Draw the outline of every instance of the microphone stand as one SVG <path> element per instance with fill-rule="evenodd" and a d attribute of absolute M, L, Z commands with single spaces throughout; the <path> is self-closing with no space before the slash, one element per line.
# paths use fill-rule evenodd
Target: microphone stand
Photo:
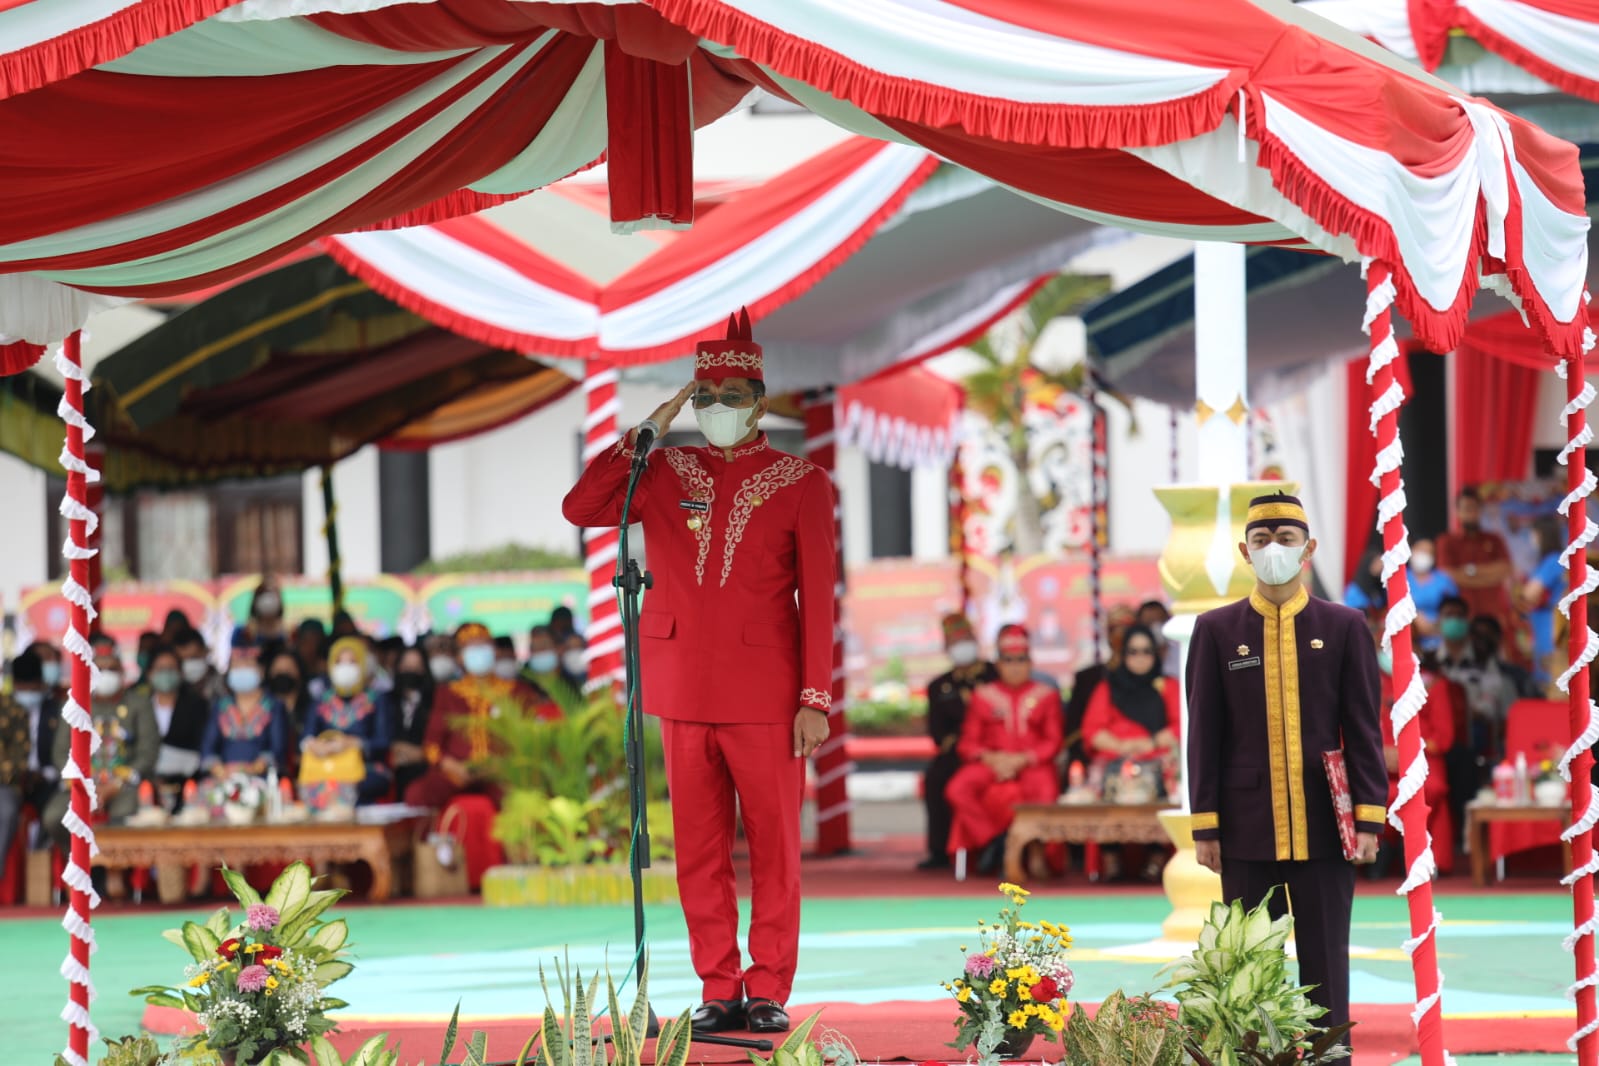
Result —
<path fill-rule="evenodd" d="M 617 570 L 612 582 L 619 592 L 624 655 L 626 740 L 624 748 L 628 780 L 628 793 L 632 828 L 629 864 L 633 895 L 635 966 L 641 966 L 644 957 L 645 929 L 642 871 L 651 865 L 643 743 L 643 721 L 638 623 L 643 590 L 654 586 L 651 573 L 641 570 L 629 551 L 629 517 L 634 494 L 647 465 L 647 451 L 637 450 L 631 466 L 620 519 Z M 771 1052 L 772 1041 L 693 1032 L 693 1042 Z M 653 1038 L 659 1034 L 659 1019 L 650 1005 L 646 1035 Z"/>

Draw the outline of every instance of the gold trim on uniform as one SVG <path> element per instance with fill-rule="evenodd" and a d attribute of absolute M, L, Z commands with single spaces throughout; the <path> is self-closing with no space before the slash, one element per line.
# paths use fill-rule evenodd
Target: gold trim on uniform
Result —
<path fill-rule="evenodd" d="M 1215 812 L 1192 812 L 1191 817 L 1191 829 L 1196 831 L 1219 829 L 1219 815 Z"/>
<path fill-rule="evenodd" d="M 1355 805 L 1354 810 L 1354 820 L 1358 822 L 1375 823 L 1385 822 L 1387 813 L 1386 808 L 1381 805 Z"/>
<path fill-rule="evenodd" d="M 1308 594 L 1302 586 L 1291 600 L 1279 608 L 1257 592 L 1251 593 L 1251 606 L 1263 617 L 1265 689 L 1272 813 L 1277 860 L 1309 859 L 1308 834 L 1305 810 L 1298 665 L 1294 618 L 1309 602 Z"/>
<path fill-rule="evenodd" d="M 1308 524 L 1308 516 L 1301 505 L 1274 502 L 1252 506 L 1247 513 L 1246 523 L 1269 521 L 1296 520 Z"/>
<path fill-rule="evenodd" d="M 779 490 L 801 481 L 812 468 L 812 463 L 792 456 L 785 456 L 745 479 L 734 495 L 732 508 L 729 513 L 720 585 L 725 586 L 732 570 L 735 553 L 744 536 L 745 530 L 754 508 L 760 506 Z"/>
<path fill-rule="evenodd" d="M 827 711 L 831 708 L 832 697 L 830 692 L 815 688 L 803 688 L 800 694 L 800 702 L 802 706 L 817 710 Z"/>

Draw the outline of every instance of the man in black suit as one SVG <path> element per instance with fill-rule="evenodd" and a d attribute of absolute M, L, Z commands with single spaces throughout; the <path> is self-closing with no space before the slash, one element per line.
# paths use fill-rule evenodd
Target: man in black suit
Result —
<path fill-rule="evenodd" d="M 1343 750 L 1358 842 L 1355 864 L 1375 861 L 1388 793 L 1380 716 L 1380 676 L 1374 645 L 1361 612 L 1309 596 L 1302 571 L 1316 549 L 1305 512 L 1296 497 L 1276 494 L 1252 500 L 1241 550 L 1257 576 L 1251 597 L 1203 614 L 1196 622 L 1187 669 L 1189 709 L 1188 784 L 1197 861 L 1221 875 L 1224 897 L 1254 908 L 1273 888 L 1272 915 L 1293 911 L 1301 984 L 1317 986 L 1308 996 L 1329 1012 L 1318 1023 L 1330 1029 L 1349 1020 L 1349 938 L 1355 870 L 1344 854 L 1323 759 L 1324 752 Z"/>
<path fill-rule="evenodd" d="M 24 806 L 31 806 L 37 818 L 59 787 L 59 774 L 52 760 L 54 733 L 59 717 L 59 709 L 43 679 L 42 659 L 31 649 L 21 653 L 12 662 L 13 693 L 8 697 L 0 696 L 0 876 L 5 873 L 7 856 Z"/>
<path fill-rule="evenodd" d="M 997 671 L 993 663 L 983 660 L 972 623 L 963 614 L 949 614 L 941 621 L 945 647 L 953 668 L 933 679 L 927 687 L 928 706 L 927 727 L 936 749 L 924 775 L 924 805 L 926 813 L 928 856 L 917 867 L 923 871 L 949 867 L 948 846 L 952 815 L 944 790 L 962 762 L 956 751 L 971 693 L 977 686 L 998 679 Z"/>

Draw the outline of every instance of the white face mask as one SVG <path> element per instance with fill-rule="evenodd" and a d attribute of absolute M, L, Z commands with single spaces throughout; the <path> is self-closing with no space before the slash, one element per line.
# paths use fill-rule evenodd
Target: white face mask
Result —
<path fill-rule="evenodd" d="M 255 614 L 259 617 L 268 617 L 275 616 L 281 609 L 281 598 L 276 592 L 264 592 L 257 597 Z"/>
<path fill-rule="evenodd" d="M 445 655 L 436 655 L 429 658 L 429 671 L 436 682 L 444 682 L 455 679 L 457 673 L 457 664 L 452 657 Z"/>
<path fill-rule="evenodd" d="M 586 657 L 586 651 L 580 650 L 570 650 L 563 653 L 561 658 L 562 666 L 566 673 L 573 675 L 581 675 L 585 673 L 587 666 Z"/>
<path fill-rule="evenodd" d="M 29 711 L 37 710 L 43 705 L 44 692 L 40 690 L 19 690 L 13 692 L 13 698 L 17 705 Z"/>
<path fill-rule="evenodd" d="M 122 692 L 123 686 L 122 674 L 116 670 L 102 669 L 96 674 L 92 688 L 93 695 L 102 698 L 114 698 Z"/>
<path fill-rule="evenodd" d="M 948 649 L 948 654 L 952 663 L 958 667 L 968 666 L 976 662 L 979 657 L 979 647 L 975 641 L 965 640 L 952 643 Z"/>
<path fill-rule="evenodd" d="M 1250 562 L 1259 580 L 1268 586 L 1279 586 L 1287 584 L 1299 577 L 1305 550 L 1304 546 L 1292 547 L 1278 543 L 1273 543 L 1264 547 L 1250 550 Z"/>
<path fill-rule="evenodd" d="M 496 676 L 505 679 L 511 679 L 516 677 L 518 673 L 518 665 L 515 660 L 507 659 L 495 659 L 493 672 Z"/>
<path fill-rule="evenodd" d="M 361 666 L 356 663 L 337 663 L 329 669 L 329 678 L 337 691 L 348 694 L 354 692 L 360 685 L 363 678 L 363 672 Z"/>
<path fill-rule="evenodd" d="M 559 654 L 553 650 L 533 652 L 529 660 L 529 668 L 536 673 L 549 673 L 556 670 L 560 661 Z"/>
<path fill-rule="evenodd" d="M 209 664 L 205 658 L 184 659 L 181 664 L 181 672 L 184 680 L 191 684 L 197 684 L 205 679 L 209 671 Z"/>
<path fill-rule="evenodd" d="M 1420 552 L 1412 554 L 1411 563 L 1412 569 L 1421 574 L 1427 574 L 1433 570 L 1436 561 L 1431 553 Z"/>
<path fill-rule="evenodd" d="M 720 403 L 716 403 L 695 412 L 697 422 L 702 433 L 710 444 L 719 448 L 729 448 L 736 444 L 749 433 L 759 404 L 744 410 L 730 407 Z"/>
<path fill-rule="evenodd" d="M 467 673 L 474 676 L 482 676 L 490 674 L 494 667 L 495 655 L 492 646 L 484 644 L 472 644 L 463 649 L 461 653 L 461 661 Z"/>
<path fill-rule="evenodd" d="M 59 662 L 49 661 L 41 664 L 41 680 L 44 685 L 51 688 L 56 687 L 60 684 L 62 677 L 61 666 Z"/>

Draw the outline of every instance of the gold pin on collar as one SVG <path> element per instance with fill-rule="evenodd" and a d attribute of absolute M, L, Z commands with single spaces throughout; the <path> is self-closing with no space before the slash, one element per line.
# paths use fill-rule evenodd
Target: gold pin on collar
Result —
<path fill-rule="evenodd" d="M 1322 639 L 1318 638 L 1313 638 L 1310 643 L 1310 648 L 1318 650 L 1324 648 L 1324 643 Z"/>
<path fill-rule="evenodd" d="M 1249 654 L 1249 646 L 1246 644 L 1242 644 L 1237 647 L 1237 654 L 1241 656 L 1245 656 Z"/>

